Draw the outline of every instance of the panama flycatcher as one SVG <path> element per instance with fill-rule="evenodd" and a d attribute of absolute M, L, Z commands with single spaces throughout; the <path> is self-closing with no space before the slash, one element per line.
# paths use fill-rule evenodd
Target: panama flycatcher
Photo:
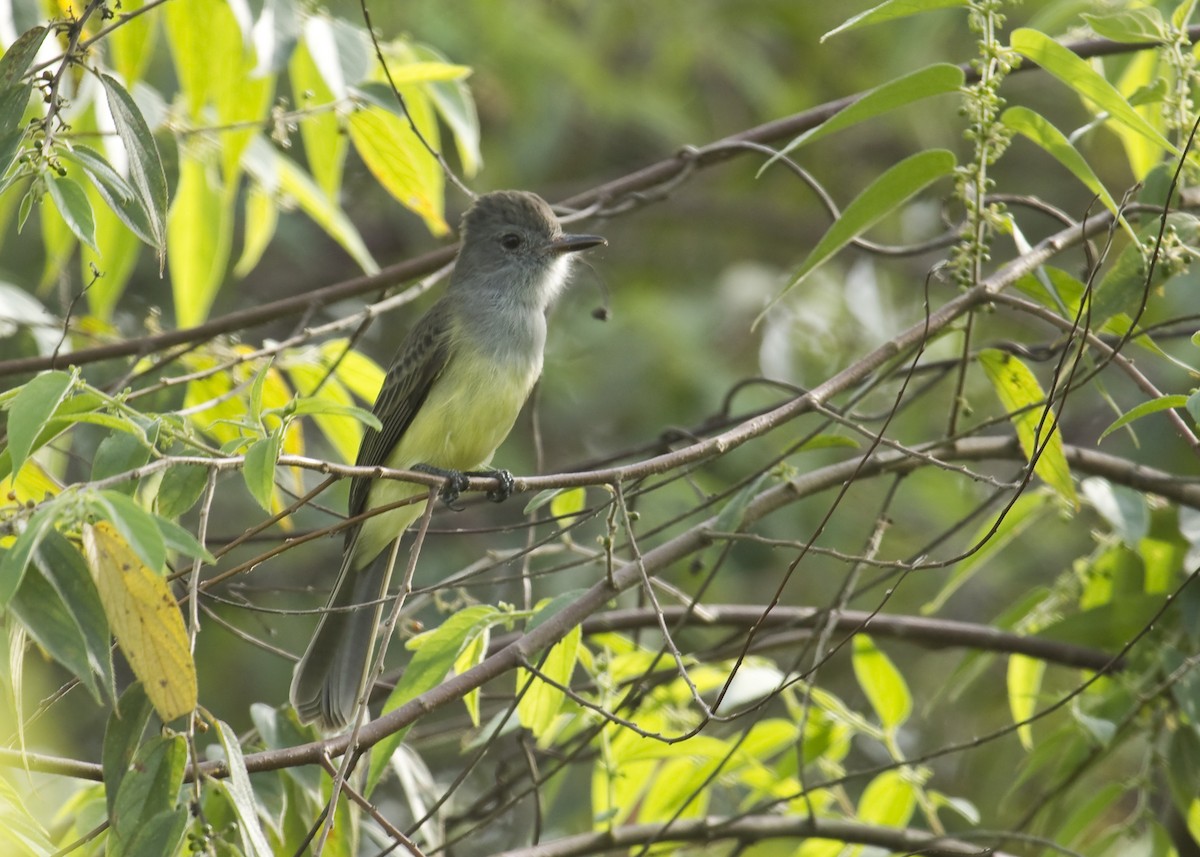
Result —
<path fill-rule="evenodd" d="M 547 308 L 566 283 L 574 252 L 606 243 L 600 236 L 565 234 L 548 203 L 529 192 L 501 191 L 480 196 L 462 218 L 460 250 L 447 291 L 416 323 L 402 343 L 388 371 L 373 409 L 382 429 L 366 429 L 356 462 L 357 466 L 425 470 L 447 477 L 443 499 L 452 499 L 463 482 L 461 474 L 485 467 L 509 432 L 542 370 Z M 302 719 L 332 731 L 347 726 L 365 692 L 393 553 L 388 547 L 424 512 L 425 501 L 414 501 L 369 518 L 346 530 L 341 566 L 328 603 L 309 645 L 295 670 L 289 698 Z M 397 480 L 355 477 L 349 492 L 349 516 L 426 494 L 427 487 Z M 503 485 L 511 486 L 511 476 L 495 470 Z"/>

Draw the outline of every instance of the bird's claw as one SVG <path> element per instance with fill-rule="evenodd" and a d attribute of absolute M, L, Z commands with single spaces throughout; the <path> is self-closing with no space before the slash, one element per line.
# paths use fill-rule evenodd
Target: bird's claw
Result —
<path fill-rule="evenodd" d="M 489 476 L 496 479 L 498 483 L 498 487 L 488 490 L 486 495 L 489 500 L 496 503 L 501 503 L 508 499 L 513 493 L 515 481 L 512 475 L 508 470 L 500 469 L 487 471 L 485 475 Z"/>
<path fill-rule="evenodd" d="M 455 511 L 461 511 L 464 507 L 456 504 L 462 492 L 469 487 L 469 476 L 461 471 L 446 469 L 423 464 L 413 466 L 414 470 L 440 477 L 445 481 L 437 495 L 447 507 Z"/>

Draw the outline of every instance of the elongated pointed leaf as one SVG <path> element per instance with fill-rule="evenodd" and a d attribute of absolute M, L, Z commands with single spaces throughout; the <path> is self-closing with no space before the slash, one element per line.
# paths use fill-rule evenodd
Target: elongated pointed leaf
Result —
<path fill-rule="evenodd" d="M 66 160 L 73 161 L 81 167 L 105 202 L 123 223 L 141 240 L 151 246 L 156 246 L 147 212 L 138 193 L 107 161 L 100 153 L 85 146 L 77 145 L 70 151 L 64 150 L 60 155 Z"/>
<path fill-rule="evenodd" d="M 192 327 L 206 320 L 225 276 L 232 238 L 234 196 L 225 192 L 214 152 L 198 145 L 185 145 L 181 151 L 180 177 L 167 225 L 168 259 L 177 323 L 180 327 Z"/>
<path fill-rule="evenodd" d="M 1041 32 L 1026 28 L 1013 31 L 1010 44 L 1014 50 L 1036 63 L 1046 72 L 1057 78 L 1111 117 L 1165 150 L 1178 155 L 1178 149 L 1149 124 L 1126 100 L 1117 89 L 1095 70 L 1089 63 Z"/>
<path fill-rule="evenodd" d="M 380 107 L 370 106 L 354 112 L 349 119 L 350 137 L 358 153 L 377 180 L 403 205 L 422 217 L 431 233 L 438 236 L 448 233 L 449 227 L 444 220 L 443 177 L 439 164 L 414 134 L 407 121 Z M 437 147 L 436 124 L 431 120 L 427 97 L 414 87 L 405 87 L 403 92 L 410 114 L 431 146 Z"/>
<path fill-rule="evenodd" d="M 83 189 L 79 184 L 69 177 L 52 176 L 46 185 L 48 193 L 63 220 L 78 239 L 93 249 L 96 249 L 95 221 L 91 206 Z"/>
<path fill-rule="evenodd" d="M 383 712 L 388 712 L 440 684 L 447 676 L 465 645 L 484 627 L 502 615 L 497 608 L 487 605 L 477 605 L 460 611 L 451 616 L 439 627 L 410 641 L 408 646 L 417 650 L 394 689 L 385 702 Z M 390 758 L 409 730 L 404 729 L 380 742 L 372 749 L 366 791 L 371 792 L 386 769 Z"/>
<path fill-rule="evenodd" d="M 919 100 L 938 95 L 958 92 L 964 84 L 964 73 L 960 67 L 950 64 L 939 63 L 918 70 L 889 82 L 867 92 L 860 98 L 841 110 L 819 125 L 797 136 L 759 170 L 759 174 L 780 156 L 835 132 Z"/>
<path fill-rule="evenodd" d="M 907 721 L 912 709 L 912 698 L 905 681 L 890 659 L 880 650 L 866 634 L 858 633 L 854 638 L 852 662 L 855 676 L 884 728 L 891 732 Z"/>
<path fill-rule="evenodd" d="M 189 647 L 187 632 L 177 603 L 165 579 L 146 567 L 113 526 L 105 522 L 83 527 L 85 553 L 113 632 L 133 672 L 144 684 L 147 694 L 162 720 L 168 722 L 192 711 L 197 703 L 196 673 Z"/>
<path fill-rule="evenodd" d="M 822 42 L 834 35 L 848 30 L 898 19 L 933 10 L 965 6 L 968 0 L 884 0 L 886 1 L 852 17 L 821 37 Z"/>
<path fill-rule="evenodd" d="M 31 66 L 49 31 L 46 27 L 39 26 L 26 31 L 9 46 L 0 59 L 0 89 L 6 89 L 20 83 Z"/>
<path fill-rule="evenodd" d="M 1036 712 L 1038 699 L 1046 662 L 1021 655 L 1010 655 L 1007 672 L 1007 684 L 1010 709 L 1014 722 L 1018 724 L 1017 734 L 1023 746 L 1029 751 L 1033 748 L 1032 726 L 1024 722 Z"/>
<path fill-rule="evenodd" d="M 165 174 L 157 145 L 146 121 L 130 94 L 111 75 L 101 74 L 101 81 L 105 88 L 108 104 L 119 136 L 128 154 L 130 174 L 136 191 L 149 220 L 150 235 L 159 254 L 161 268 L 166 248 L 166 219 L 168 207 L 168 194 Z"/>
<path fill-rule="evenodd" d="M 35 377 L 25 385 L 9 407 L 7 424 L 8 448 L 11 458 L 13 472 L 18 472 L 28 456 L 35 448 L 35 442 L 72 386 L 73 379 L 70 374 L 60 371 L 49 371 Z"/>
<path fill-rule="evenodd" d="M 292 198 L 308 216 L 337 241 L 367 274 L 377 273 L 379 268 L 362 239 L 357 229 L 341 208 L 322 191 L 308 174 L 287 157 L 279 153 L 261 136 L 254 139 L 242 157 L 247 171 L 268 188 L 277 188 L 284 195 Z"/>
<path fill-rule="evenodd" d="M 848 205 L 801 265 L 788 289 L 795 287 L 811 272 L 862 233 L 921 190 L 938 179 L 952 173 L 956 164 L 954 154 L 945 150 L 929 150 L 913 155 L 890 168 L 863 191 Z"/>
<path fill-rule="evenodd" d="M 112 817 L 121 782 L 129 768 L 139 745 L 153 709 L 141 683 L 134 681 L 121 695 L 116 707 L 109 715 L 105 731 L 102 754 L 102 764 L 109 817 Z"/>
<path fill-rule="evenodd" d="M 1063 448 L 1062 439 L 1053 410 L 1048 407 L 1045 395 L 1036 377 L 1018 358 L 996 349 L 985 349 L 979 354 L 979 359 L 1003 406 L 1009 414 L 1022 448 L 1028 458 L 1034 462 L 1034 472 L 1074 508 L 1079 504 Z"/>
<path fill-rule="evenodd" d="M 225 722 L 218 720 L 216 724 L 218 737 L 230 772 L 227 787 L 238 821 L 237 828 L 243 844 L 243 852 L 254 857 L 272 857 L 272 851 L 259 820 L 255 795 L 246 766 L 242 749 L 235 733 Z"/>
<path fill-rule="evenodd" d="M 1005 111 L 1001 116 L 1001 122 L 1012 130 L 1023 135 L 1056 159 L 1097 196 L 1113 215 L 1119 215 L 1117 203 L 1092 170 L 1089 164 L 1064 135 L 1046 119 L 1031 109 L 1021 106 L 1015 106 Z"/>

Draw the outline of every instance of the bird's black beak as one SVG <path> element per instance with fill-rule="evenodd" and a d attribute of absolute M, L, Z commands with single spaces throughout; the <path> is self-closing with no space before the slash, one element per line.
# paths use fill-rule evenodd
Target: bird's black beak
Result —
<path fill-rule="evenodd" d="M 601 245 L 607 245 L 607 240 L 601 236 L 588 234 L 562 234 L 549 243 L 547 250 L 554 253 L 571 253 Z"/>

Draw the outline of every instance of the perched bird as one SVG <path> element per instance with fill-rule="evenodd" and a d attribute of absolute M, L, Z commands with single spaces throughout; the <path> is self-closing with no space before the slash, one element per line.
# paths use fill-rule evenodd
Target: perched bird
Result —
<path fill-rule="evenodd" d="M 424 470 L 447 477 L 442 499 L 452 501 L 464 484 L 463 474 L 486 466 L 510 430 L 542 370 L 547 309 L 568 279 L 573 253 L 607 242 L 600 236 L 566 234 L 547 202 L 531 192 L 501 191 L 480 196 L 463 216 L 457 263 L 445 295 L 418 320 L 400 346 L 373 407 L 382 429 L 367 429 L 356 462 L 358 466 Z M 342 563 L 327 606 L 306 652 L 295 669 L 289 696 L 301 719 L 331 731 L 347 726 L 366 687 L 388 576 L 389 546 L 424 512 L 423 500 L 382 513 L 346 530 Z M 428 493 L 426 487 L 400 481 L 357 477 L 350 486 L 350 516 Z M 505 499 L 512 481 L 505 471 L 489 471 L 500 478 L 504 490 L 492 492 L 493 499 Z"/>

